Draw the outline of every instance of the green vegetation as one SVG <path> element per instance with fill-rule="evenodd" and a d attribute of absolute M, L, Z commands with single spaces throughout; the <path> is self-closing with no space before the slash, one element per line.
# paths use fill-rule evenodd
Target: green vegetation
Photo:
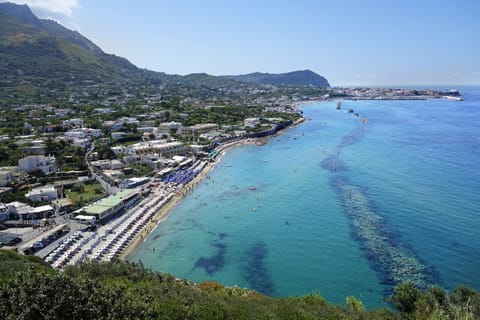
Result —
<path fill-rule="evenodd" d="M 259 72 L 242 75 L 232 76 L 228 76 L 231 78 L 240 81 L 250 82 L 262 84 L 281 85 L 303 85 L 308 86 L 310 85 L 315 86 L 328 87 L 330 86 L 327 80 L 323 77 L 309 70 L 302 70 L 286 73 L 277 74 L 261 73 Z"/>
<path fill-rule="evenodd" d="M 82 104 L 86 111 L 95 104 L 100 104 L 111 98 L 114 103 L 118 97 L 128 93 L 133 95 L 136 102 L 146 103 L 148 99 L 141 99 L 147 95 L 161 93 L 162 99 L 157 104 L 163 109 L 170 109 L 178 113 L 183 106 L 191 104 L 198 107 L 198 102 L 226 106 L 256 107 L 266 106 L 256 97 L 286 96 L 293 92 L 297 95 L 313 94 L 319 96 L 327 91 L 328 83 L 326 79 L 308 70 L 291 72 L 284 74 L 253 74 L 235 77 L 216 76 L 200 73 L 179 76 L 139 69 L 124 58 L 104 53 L 100 48 L 78 33 L 67 29 L 51 20 L 38 19 L 27 6 L 20 6 L 3 2 L 0 6 L 0 108 L 2 103 L 16 105 L 31 103 L 57 104 L 63 106 L 67 104 Z M 129 105 L 129 101 L 122 101 L 124 108 L 111 114 L 111 118 L 117 118 L 123 114 L 130 115 L 138 105 Z M 24 130 L 22 121 L 17 126 L 4 128 L 10 133 L 17 134 Z M 86 124 L 94 128 L 99 125 L 95 118 L 87 115 Z M 164 121 L 174 120 L 174 115 L 169 114 Z M 276 84 L 278 88 L 272 88 L 265 84 Z M 183 100 L 189 98 L 190 102 Z"/>
<path fill-rule="evenodd" d="M 187 108 L 183 108 L 183 112 L 189 112 L 189 117 L 184 121 L 184 125 L 188 126 L 203 123 L 215 123 L 221 125 L 243 125 L 243 119 L 250 117 L 254 117 L 262 113 L 262 108 L 258 107 L 254 107 L 248 108 L 242 107 L 223 106 L 219 107 L 212 107 L 208 109 L 193 108 L 189 109 Z"/>
<path fill-rule="evenodd" d="M 46 154 L 55 156 L 57 164 L 60 168 L 64 171 L 86 170 L 87 168 L 84 157 L 84 152 L 83 148 L 75 146 L 72 144 L 65 141 L 56 141 L 49 137 L 45 141 L 46 148 L 45 152 Z"/>
<path fill-rule="evenodd" d="M 153 169 L 149 166 L 145 164 L 139 163 L 130 163 L 130 169 L 133 169 L 127 174 L 123 174 L 118 178 L 123 179 L 134 177 L 150 176 L 153 172 Z"/>
<path fill-rule="evenodd" d="M 383 309 L 372 311 L 365 310 L 362 303 L 354 297 L 346 298 L 346 307 L 332 305 L 325 301 L 319 293 L 313 293 L 301 297 L 281 298 L 272 298 L 247 289 L 232 287 L 225 287 L 215 282 L 207 282 L 196 284 L 182 280 L 176 280 L 173 276 L 147 270 L 142 265 L 116 261 L 105 263 L 90 262 L 68 267 L 62 272 L 56 272 L 38 258 L 29 256 L 21 256 L 13 252 L 0 251 L 0 318 L 5 319 L 209 319 L 366 319 L 456 319 L 461 320 L 478 319 L 480 315 L 480 295 L 472 290 L 461 286 L 449 294 L 438 288 L 433 288 L 425 292 L 415 288 L 410 284 L 399 286 L 391 299 L 394 306 L 398 308 L 399 312 Z"/>
<path fill-rule="evenodd" d="M 8 203 L 16 201 L 22 202 L 31 205 L 35 205 L 35 202 L 32 201 L 25 197 L 26 193 L 29 191 L 29 188 L 24 188 L 20 190 L 14 190 L 14 192 L 7 193 L 0 196 L 0 203 Z"/>
<path fill-rule="evenodd" d="M 18 160 L 23 156 L 21 151 L 16 144 L 12 143 L 14 142 L 9 140 L 7 141 L 0 142 L 0 166 L 7 166 L 18 165 Z"/>
<path fill-rule="evenodd" d="M 480 295 L 470 288 L 463 286 L 459 286 L 449 294 L 439 287 L 432 287 L 425 291 L 421 291 L 411 283 L 407 283 L 395 287 L 395 294 L 388 299 L 391 304 L 399 311 L 403 319 L 460 319 L 467 320 L 480 319 Z"/>
<path fill-rule="evenodd" d="M 92 201 L 99 199 L 103 197 L 103 191 L 99 183 L 95 182 L 96 183 L 87 184 L 79 182 L 81 183 L 77 183 L 67 190 L 66 191 L 67 196 L 72 200 L 74 206 L 77 207 L 84 205 Z"/>
<path fill-rule="evenodd" d="M 97 152 L 99 159 L 115 159 L 116 157 L 109 145 L 102 143 L 96 143 L 95 147 L 95 151 Z"/>

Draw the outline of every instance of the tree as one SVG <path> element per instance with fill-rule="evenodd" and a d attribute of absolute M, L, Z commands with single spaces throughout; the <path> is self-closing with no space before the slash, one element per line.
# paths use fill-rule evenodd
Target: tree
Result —
<path fill-rule="evenodd" d="M 466 303 L 472 299 L 476 294 L 474 290 L 470 288 L 463 285 L 459 285 L 450 295 L 451 301 L 454 303 L 458 304 L 462 304 Z"/>
<path fill-rule="evenodd" d="M 7 165 L 5 166 L 13 165 L 17 165 L 19 160 L 22 156 L 21 150 L 18 147 L 13 141 L 8 141 L 8 142 L 0 144 L 0 166 Z"/>
<path fill-rule="evenodd" d="M 77 183 L 75 183 L 71 190 L 78 193 L 83 193 L 85 190 L 85 184 L 81 182 Z"/>
<path fill-rule="evenodd" d="M 346 304 L 348 305 L 351 312 L 359 316 L 365 312 L 365 309 L 363 303 L 359 300 L 357 299 L 353 296 L 348 296 L 346 299 Z"/>
<path fill-rule="evenodd" d="M 108 145 L 101 143 L 97 143 L 95 146 L 95 151 L 97 152 L 100 159 L 113 159 L 115 158 L 115 154 L 114 153 Z"/>
<path fill-rule="evenodd" d="M 398 310 L 403 313 L 413 313 L 415 310 L 415 304 L 416 302 L 422 294 L 411 281 L 407 283 L 401 284 L 395 287 L 393 295 L 389 297 L 388 301 Z"/>

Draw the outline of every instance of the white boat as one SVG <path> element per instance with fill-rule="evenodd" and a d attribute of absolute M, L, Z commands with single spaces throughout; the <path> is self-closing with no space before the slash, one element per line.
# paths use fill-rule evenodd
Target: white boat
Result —
<path fill-rule="evenodd" d="M 462 97 L 452 96 L 443 96 L 444 99 L 456 101 L 463 101 L 464 99 Z"/>

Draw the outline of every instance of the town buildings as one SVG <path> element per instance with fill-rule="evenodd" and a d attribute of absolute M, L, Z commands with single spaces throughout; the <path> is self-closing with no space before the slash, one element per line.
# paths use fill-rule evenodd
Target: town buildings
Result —
<path fill-rule="evenodd" d="M 50 156 L 37 155 L 33 156 L 28 156 L 19 160 L 18 165 L 20 169 L 29 173 L 38 170 L 42 171 L 46 175 L 53 173 L 57 170 L 56 161 L 55 156 Z"/>

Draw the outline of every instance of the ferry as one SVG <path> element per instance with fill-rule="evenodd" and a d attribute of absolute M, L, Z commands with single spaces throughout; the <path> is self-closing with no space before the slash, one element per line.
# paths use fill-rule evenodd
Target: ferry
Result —
<path fill-rule="evenodd" d="M 444 99 L 456 101 L 463 101 L 464 99 L 462 97 L 452 96 L 443 96 Z"/>

